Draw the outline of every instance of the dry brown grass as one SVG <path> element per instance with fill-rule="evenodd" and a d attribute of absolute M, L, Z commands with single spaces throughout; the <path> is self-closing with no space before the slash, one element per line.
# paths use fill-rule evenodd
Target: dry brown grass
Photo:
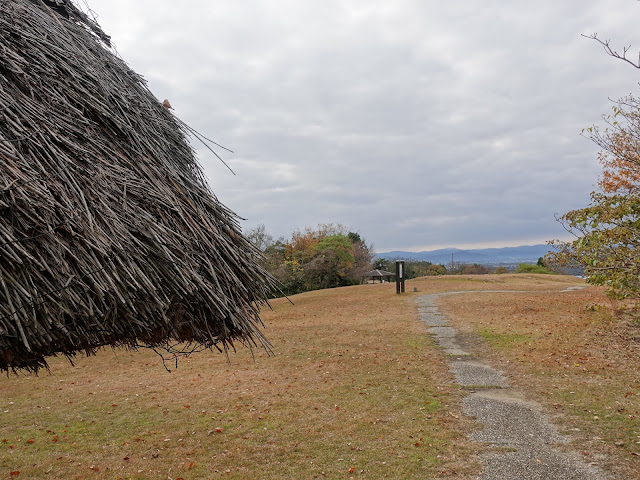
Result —
<path fill-rule="evenodd" d="M 588 461 L 601 464 L 620 478 L 637 478 L 640 458 L 640 376 L 639 372 L 640 328 L 631 324 L 626 318 L 616 318 L 611 312 L 608 302 L 601 289 L 591 287 L 582 291 L 567 293 L 488 293 L 443 297 L 439 304 L 459 331 L 478 334 L 486 340 L 477 346 L 500 368 L 508 374 L 511 382 L 540 402 L 575 440 L 574 447 L 579 449 Z"/>
<path fill-rule="evenodd" d="M 223 477 L 245 479 L 318 478 L 434 478 L 456 473 L 459 479 L 473 470 L 473 447 L 463 436 L 469 422 L 460 415 L 460 392 L 452 383 L 442 354 L 436 350 L 416 316 L 413 295 L 396 296 L 393 284 L 316 291 L 293 297 L 295 307 L 283 300 L 273 302 L 274 312 L 265 312 L 266 334 L 275 346 L 275 358 L 257 350 L 254 362 L 246 349 L 230 355 L 229 362 L 220 354 L 205 352 L 180 361 L 174 373 L 165 372 L 158 357 L 151 352 L 103 351 L 94 357 L 79 359 L 74 368 L 62 359 L 51 360 L 51 374 L 10 376 L 0 380 L 0 478 L 95 479 L 186 479 Z"/>
<path fill-rule="evenodd" d="M 394 285 L 371 285 L 313 292 L 293 297 L 295 307 L 283 300 L 274 301 L 274 312 L 265 312 L 266 334 L 275 346 L 276 356 L 242 350 L 226 359 L 220 354 L 204 352 L 182 360 L 174 373 L 165 372 L 158 357 L 151 352 L 103 351 L 72 366 L 60 358 L 51 361 L 51 374 L 10 376 L 0 380 L 0 478 L 93 479 L 191 479 L 223 477 L 241 479 L 323 478 L 469 478 L 479 467 L 475 459 L 480 446 L 466 441 L 465 434 L 475 425 L 460 412 L 462 392 L 452 382 L 442 353 L 436 349 L 417 316 L 413 297 L 427 293 L 470 290 L 527 290 L 533 293 L 467 294 L 444 297 L 439 301 L 459 330 L 479 333 L 486 339 L 477 346 L 511 376 L 511 380 L 539 400 L 573 435 L 583 440 L 585 454 L 598 461 L 603 454 L 631 479 L 639 432 L 637 417 L 640 386 L 637 373 L 637 338 L 629 337 L 637 331 L 595 306 L 606 301 L 598 289 L 569 293 L 541 293 L 583 283 L 576 278 L 555 276 L 501 275 L 417 279 L 407 283 L 407 295 L 396 296 Z"/>

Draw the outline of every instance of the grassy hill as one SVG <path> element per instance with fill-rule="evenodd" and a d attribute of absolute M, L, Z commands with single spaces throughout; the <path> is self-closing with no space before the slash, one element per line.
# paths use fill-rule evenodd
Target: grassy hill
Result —
<path fill-rule="evenodd" d="M 462 390 L 453 384 L 442 352 L 436 348 L 418 317 L 414 297 L 425 293 L 460 290 L 526 290 L 530 293 L 472 294 L 442 298 L 441 309 L 453 315 L 457 327 L 479 336 L 481 348 L 549 411 L 559 415 L 558 421 L 585 443 L 583 448 L 601 462 L 600 455 L 623 471 L 636 464 L 640 383 L 635 372 L 637 340 L 629 336 L 634 330 L 599 306 L 605 301 L 599 288 L 570 293 L 558 293 L 567 287 L 581 284 L 573 277 L 522 275 L 481 276 L 477 277 L 433 277 L 407 281 L 407 294 L 396 296 L 394 284 L 367 285 L 311 292 L 273 302 L 273 311 L 265 312 L 266 334 L 273 344 L 275 356 L 242 348 L 228 356 L 206 350 L 179 361 L 168 374 L 157 355 L 149 351 L 105 350 L 90 358 L 79 358 L 73 367 L 65 359 L 52 359 L 50 374 L 10 376 L 0 379 L 0 478 L 131 479 L 178 478 L 372 478 L 469 478 L 479 467 L 474 457 L 482 447 L 465 439 L 475 423 L 461 413 Z"/>

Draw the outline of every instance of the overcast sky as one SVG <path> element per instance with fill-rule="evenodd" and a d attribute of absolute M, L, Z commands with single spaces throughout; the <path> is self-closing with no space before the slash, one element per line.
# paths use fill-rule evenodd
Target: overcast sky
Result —
<path fill-rule="evenodd" d="M 205 135 L 236 152 L 219 152 L 238 175 L 233 176 L 218 160 L 197 144 L 199 159 L 219 200 L 244 218 L 245 231 L 263 222 L 272 235 L 289 237 L 293 230 L 324 223 L 340 223 L 358 232 L 379 251 L 525 245 L 565 236 L 553 215 L 586 205 L 600 173 L 595 146 L 579 134 L 611 110 L 611 100 L 638 91 L 639 71 L 604 54 L 599 44 L 580 35 L 597 33 L 617 46 L 632 45 L 636 56 L 640 43 L 637 27 L 640 7 L 635 0 L 484 0 L 388 0 L 170 1 L 88 0 L 104 30 L 110 35 L 121 57 L 147 81 L 158 100 L 169 99 L 177 116 Z"/>

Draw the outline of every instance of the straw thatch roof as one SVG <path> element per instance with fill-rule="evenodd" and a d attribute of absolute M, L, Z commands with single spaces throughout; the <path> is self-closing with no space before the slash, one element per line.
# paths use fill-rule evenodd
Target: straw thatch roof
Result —
<path fill-rule="evenodd" d="M 0 370 L 40 368 L 48 355 L 90 352 L 103 345 L 147 346 L 172 348 L 175 342 L 185 341 L 197 346 L 229 348 L 235 339 L 249 345 L 268 345 L 259 330 L 259 308 L 265 304 L 272 280 L 256 262 L 259 254 L 241 234 L 236 215 L 220 204 L 210 191 L 186 137 L 196 135 L 149 92 L 143 79 L 108 49 L 109 39 L 98 25 L 67 0 L 7 0 L 0 10 Z"/>

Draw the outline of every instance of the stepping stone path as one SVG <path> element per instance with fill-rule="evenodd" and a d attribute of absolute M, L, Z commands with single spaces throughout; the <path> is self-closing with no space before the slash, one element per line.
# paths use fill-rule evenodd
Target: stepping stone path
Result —
<path fill-rule="evenodd" d="M 463 339 L 438 310 L 435 303 L 438 298 L 445 295 L 483 292 L 451 292 L 421 296 L 417 299 L 419 315 L 428 327 L 428 331 L 447 355 L 449 366 L 455 377 L 455 382 L 470 392 L 464 399 L 463 410 L 465 414 L 475 418 L 484 427 L 470 435 L 471 440 L 488 444 L 492 449 L 480 456 L 485 465 L 482 474 L 476 478 L 482 480 L 602 480 L 608 477 L 593 466 L 586 464 L 576 453 L 570 453 L 557 447 L 568 442 L 567 438 L 559 434 L 537 403 L 525 399 L 521 393 L 510 387 L 503 373 L 491 367 L 469 349 Z M 566 291 L 577 289 L 572 287 Z"/>

